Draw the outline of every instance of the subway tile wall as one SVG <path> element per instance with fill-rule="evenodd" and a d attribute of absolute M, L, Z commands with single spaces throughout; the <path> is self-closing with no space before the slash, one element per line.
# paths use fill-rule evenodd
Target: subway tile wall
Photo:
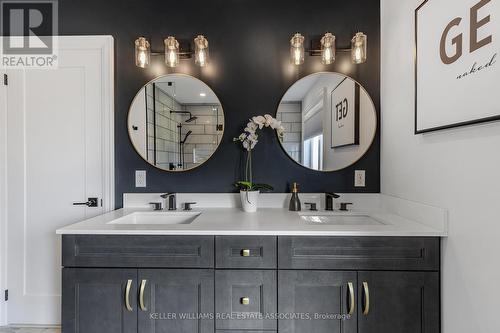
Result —
<path fill-rule="evenodd" d="M 285 131 L 282 143 L 284 149 L 288 154 L 291 157 L 297 162 L 301 163 L 302 153 L 301 155 L 302 129 L 302 104 L 299 102 L 284 102 L 279 105 L 276 119 L 281 121 Z"/>
<path fill-rule="evenodd" d="M 181 104 L 156 85 L 148 84 L 146 90 L 148 152 L 148 161 L 163 169 L 171 169 L 172 163 L 176 168 L 183 162 L 182 168 L 189 169 L 200 165 L 210 157 L 218 146 L 222 138 L 224 127 L 224 115 L 220 104 Z M 180 114 L 171 114 L 170 111 L 182 111 L 190 111 L 198 119 L 189 123 L 185 122 L 187 116 Z M 179 142 L 181 138 L 183 141 L 188 131 L 192 131 L 183 146 L 183 156 L 179 155 L 181 148 Z M 179 125 L 181 125 L 181 129 L 179 137 Z"/>
<path fill-rule="evenodd" d="M 146 100 L 148 129 L 147 133 L 148 141 L 148 161 L 164 169 L 169 169 L 169 163 L 173 163 L 177 164 L 180 161 L 179 156 L 179 131 L 178 126 L 182 120 L 182 115 L 176 114 L 171 114 L 170 111 L 181 110 L 181 105 L 166 93 L 155 85 L 149 83 L 146 88 L 147 99 Z M 153 95 L 153 88 L 154 90 L 154 98 Z"/>
<path fill-rule="evenodd" d="M 194 122 L 183 125 L 182 132 L 186 133 L 191 130 L 192 134 L 188 138 L 184 148 L 185 168 L 192 168 L 202 163 L 208 159 L 218 147 L 222 138 L 224 127 L 224 115 L 221 106 L 217 104 L 191 105 L 183 105 L 184 110 L 191 112 L 197 118 Z"/>

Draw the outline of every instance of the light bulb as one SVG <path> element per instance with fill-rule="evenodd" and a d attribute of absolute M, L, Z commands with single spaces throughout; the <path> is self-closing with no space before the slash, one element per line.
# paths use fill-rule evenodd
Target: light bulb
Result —
<path fill-rule="evenodd" d="M 295 65 L 299 65 L 303 64 L 304 60 L 304 37 L 299 33 L 297 33 L 291 38 L 290 43 L 290 48 L 291 62 Z"/>
<path fill-rule="evenodd" d="M 200 50 L 198 54 L 197 61 L 198 59 L 198 64 L 203 67 L 204 65 L 205 67 L 206 63 L 205 52 L 202 50 Z"/>
<path fill-rule="evenodd" d="M 334 35 L 330 33 L 326 33 L 321 39 L 320 44 L 321 42 L 321 49 L 322 63 L 327 65 L 332 64 L 335 60 L 335 54 L 336 50 L 335 41 L 336 39 Z"/>
<path fill-rule="evenodd" d="M 331 50 L 330 48 L 326 48 L 324 51 L 324 59 L 329 59 L 331 56 Z"/>
<path fill-rule="evenodd" d="M 195 49 L 195 63 L 202 67 L 206 66 L 208 62 L 209 56 L 209 50 L 208 41 L 203 35 L 199 35 L 194 39 Z"/>
<path fill-rule="evenodd" d="M 301 50 L 299 48 L 295 48 L 294 53 L 294 63 L 295 65 L 299 65 L 303 62 L 301 62 L 302 53 L 301 55 Z"/>
<path fill-rule="evenodd" d="M 351 59 L 354 64 L 360 64 L 366 62 L 367 58 L 367 37 L 364 33 L 359 32 L 352 38 L 351 45 Z"/>
<path fill-rule="evenodd" d="M 165 50 L 165 63 L 170 67 L 175 67 L 178 65 L 179 61 L 179 43 L 174 37 L 170 36 L 164 40 Z"/>
<path fill-rule="evenodd" d="M 143 37 L 139 37 L 135 42 L 135 62 L 136 66 L 143 68 L 145 68 L 149 65 L 150 61 L 150 45 L 148 41 Z"/>
<path fill-rule="evenodd" d="M 361 51 L 359 48 L 356 48 L 355 51 L 355 62 L 357 63 L 361 62 L 362 58 Z"/>
<path fill-rule="evenodd" d="M 177 60 L 176 53 L 173 51 L 169 51 L 168 54 L 168 63 L 170 67 L 175 67 L 176 65 Z"/>

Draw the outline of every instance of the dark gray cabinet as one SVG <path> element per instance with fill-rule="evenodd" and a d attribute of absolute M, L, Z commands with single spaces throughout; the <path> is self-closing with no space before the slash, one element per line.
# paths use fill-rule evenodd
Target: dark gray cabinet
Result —
<path fill-rule="evenodd" d="M 95 333 L 99 332 L 114 333 L 137 333 L 137 307 L 136 303 L 137 287 L 137 269 L 104 269 L 82 268 L 63 268 L 62 309 L 62 333 Z"/>
<path fill-rule="evenodd" d="M 162 332 L 189 333 L 300 333 L 308 332 L 349 333 L 440 333 L 440 314 L 439 239 L 427 237 L 311 237 L 267 236 L 117 236 L 65 235 L 63 239 L 63 264 L 62 333 L 158 333 Z"/>
<path fill-rule="evenodd" d="M 327 333 L 357 333 L 357 311 L 355 303 L 356 297 L 357 273 L 348 271 L 308 271 L 286 270 L 279 271 L 278 290 L 278 306 L 280 314 L 294 317 L 279 319 L 279 333 L 300 333 L 304 332 Z"/>
<path fill-rule="evenodd" d="M 214 333 L 214 271 L 209 269 L 135 269 L 63 268 L 62 333 L 105 333 L 147 333 L 152 332 L 201 333 Z"/>
<path fill-rule="evenodd" d="M 439 276 L 438 272 L 371 272 L 365 271 L 358 273 L 358 324 L 360 333 L 379 333 L 394 332 L 417 333 L 440 333 L 440 321 Z"/>
<path fill-rule="evenodd" d="M 138 303 L 139 307 L 138 316 L 138 331 L 142 333 L 169 332 L 184 333 L 214 333 L 214 270 L 200 269 L 139 269 L 138 274 L 139 296 Z"/>

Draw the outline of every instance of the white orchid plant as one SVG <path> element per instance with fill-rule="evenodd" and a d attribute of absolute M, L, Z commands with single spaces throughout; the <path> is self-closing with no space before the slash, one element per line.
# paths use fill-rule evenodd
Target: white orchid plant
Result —
<path fill-rule="evenodd" d="M 267 184 L 253 183 L 252 166 L 252 151 L 258 143 L 258 137 L 257 131 L 267 127 L 274 129 L 281 140 L 285 132 L 280 120 L 279 121 L 267 113 L 263 116 L 255 116 L 251 118 L 244 129 L 244 132 L 238 137 L 233 139 L 234 142 L 241 142 L 243 147 L 247 153 L 247 157 L 245 171 L 245 181 L 236 181 L 235 186 L 242 190 L 246 191 L 269 190 L 273 190 L 272 186 Z"/>

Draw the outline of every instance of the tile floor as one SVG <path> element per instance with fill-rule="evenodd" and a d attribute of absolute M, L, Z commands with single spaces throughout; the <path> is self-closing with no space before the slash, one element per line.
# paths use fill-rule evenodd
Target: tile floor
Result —
<path fill-rule="evenodd" d="M 0 327 L 0 333 L 60 333 L 60 328 L 53 328 L 33 327 Z"/>

